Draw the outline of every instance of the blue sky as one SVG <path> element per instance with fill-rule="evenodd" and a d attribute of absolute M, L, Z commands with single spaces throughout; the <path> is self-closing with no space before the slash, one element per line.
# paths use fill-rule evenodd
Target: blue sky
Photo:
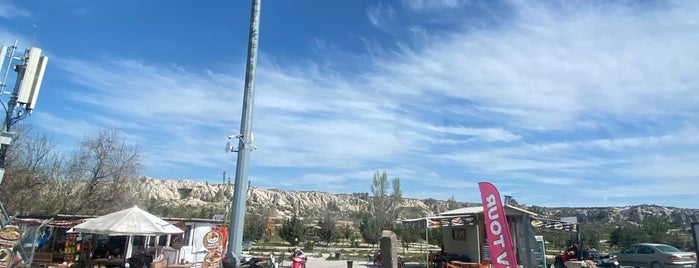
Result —
<path fill-rule="evenodd" d="M 337 193 L 369 192 L 373 172 L 386 170 L 390 178 L 400 177 L 404 197 L 480 202 L 477 181 L 489 181 L 522 204 L 545 206 L 617 206 L 647 204 L 699 208 L 699 24 L 699 4 L 693 1 L 470 1 L 453 0 L 337 1 L 265 1 L 262 5 L 253 128 L 257 149 L 251 153 L 249 177 L 253 186 L 291 190 L 310 190 Z M 36 110 L 26 122 L 54 137 L 62 149 L 69 153 L 80 139 L 103 128 L 119 127 L 126 142 L 142 146 L 147 170 L 141 175 L 157 178 L 221 182 L 223 170 L 234 176 L 236 154 L 224 153 L 227 136 L 239 132 L 251 1 L 93 1 L 16 1 L 0 0 L 0 43 L 7 45 L 18 39 L 20 49 L 38 46 L 50 58 Z"/>

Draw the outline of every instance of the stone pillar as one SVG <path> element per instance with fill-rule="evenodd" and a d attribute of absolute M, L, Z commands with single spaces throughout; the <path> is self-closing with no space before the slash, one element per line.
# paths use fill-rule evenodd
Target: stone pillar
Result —
<path fill-rule="evenodd" d="M 380 248 L 381 260 L 382 268 L 399 268 L 398 262 L 397 243 L 397 239 L 396 234 L 389 230 L 383 230 L 382 235 L 380 239 Z"/>

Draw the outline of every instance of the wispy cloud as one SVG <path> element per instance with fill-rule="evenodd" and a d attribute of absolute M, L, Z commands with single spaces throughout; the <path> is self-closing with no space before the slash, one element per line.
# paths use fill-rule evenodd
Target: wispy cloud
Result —
<path fill-rule="evenodd" d="M 371 7 L 366 10 L 366 15 L 370 23 L 375 27 L 385 32 L 391 32 L 391 28 L 390 24 L 394 23 L 396 16 L 396 12 L 392 6 L 388 4 L 384 6 L 383 2 L 379 2 L 376 6 Z"/>
<path fill-rule="evenodd" d="M 427 10 L 429 11 L 433 10 L 448 9 L 459 8 L 472 2 L 472 0 L 411 0 L 403 0 L 402 2 L 413 11 L 423 11 Z"/>
<path fill-rule="evenodd" d="M 696 3 L 682 2 L 647 6 L 600 2 L 498 2 L 492 6 L 479 2 L 479 16 L 446 18 L 454 25 L 443 28 L 432 27 L 436 15 L 425 11 L 447 8 L 470 15 L 467 1 L 404 1 L 407 10 L 379 4 L 366 10 L 366 18 L 375 28 L 396 30 L 389 40 L 368 36 L 362 37 L 364 52 L 344 52 L 330 40 L 316 39 L 313 57 L 300 59 L 272 51 L 263 51 L 257 74 L 253 130 L 258 148 L 253 154 L 251 178 L 262 187 L 292 187 L 339 192 L 366 191 L 374 170 L 385 170 L 404 181 L 405 196 L 426 197 L 437 194 L 448 199 L 452 194 L 474 193 L 475 183 L 485 178 L 503 186 L 507 192 L 516 192 L 519 202 L 545 205 L 560 204 L 554 192 L 568 186 L 576 195 L 597 192 L 601 185 L 622 193 L 603 202 L 617 203 L 651 193 L 656 186 L 672 195 L 688 194 L 688 187 L 681 182 L 699 179 L 693 164 L 697 162 L 699 97 L 698 60 L 699 28 L 694 17 L 699 9 Z M 231 66 L 226 70 L 191 70 L 185 65 L 129 59 L 90 60 L 58 57 L 56 64 L 80 89 L 64 96 L 74 110 L 84 106 L 95 112 L 75 119 L 53 114 L 41 116 L 42 126 L 71 136 L 64 128 L 85 129 L 97 126 L 122 126 L 132 140 L 141 142 L 148 155 L 149 172 L 164 175 L 166 170 L 181 171 L 184 178 L 192 168 L 206 170 L 216 182 L 222 169 L 230 169 L 235 156 L 223 154 L 225 137 L 238 131 L 242 93 L 243 66 Z M 405 22 L 399 12 L 424 12 L 423 17 Z"/>
<path fill-rule="evenodd" d="M 12 4 L 5 1 L 0 1 L 0 18 L 13 19 L 13 18 L 24 17 L 31 17 L 31 14 L 32 15 L 30 11 L 16 6 Z"/>
<path fill-rule="evenodd" d="M 212 115 L 221 114 L 229 104 L 225 100 L 233 99 L 236 90 L 229 90 L 228 85 L 242 85 L 241 81 L 232 78 L 228 75 L 209 73 L 194 74 L 176 66 L 162 68 L 131 60 L 109 60 L 99 63 L 72 59 L 68 59 L 58 65 L 76 81 L 83 86 L 97 90 L 98 91 L 86 94 L 82 92 L 72 96 L 75 101 L 100 108 L 116 114 L 126 114 L 145 119 L 154 119 L 166 116 L 197 115 L 208 114 Z M 213 116 L 205 124 L 209 124 L 221 117 Z M 184 123 L 201 124 L 204 122 L 195 120 Z M 185 116 L 180 120 L 186 120 L 191 117 Z"/>

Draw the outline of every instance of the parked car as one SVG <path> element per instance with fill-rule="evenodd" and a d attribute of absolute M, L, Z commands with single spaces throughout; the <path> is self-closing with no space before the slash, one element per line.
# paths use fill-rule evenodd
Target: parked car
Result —
<path fill-rule="evenodd" d="M 616 253 L 618 260 L 622 266 L 644 267 L 653 268 L 692 268 L 696 267 L 696 254 L 692 252 L 684 252 L 672 246 L 663 244 L 649 243 L 639 243 L 637 244 L 633 244 Z"/>

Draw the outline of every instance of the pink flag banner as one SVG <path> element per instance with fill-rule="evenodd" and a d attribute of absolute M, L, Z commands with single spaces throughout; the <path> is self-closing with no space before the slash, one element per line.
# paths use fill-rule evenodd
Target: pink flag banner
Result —
<path fill-rule="evenodd" d="M 504 208 L 498 191 L 496 187 L 490 183 L 486 182 L 479 182 L 478 184 L 480 189 L 486 227 L 488 241 L 492 263 L 494 268 L 503 268 L 518 267 Z"/>

